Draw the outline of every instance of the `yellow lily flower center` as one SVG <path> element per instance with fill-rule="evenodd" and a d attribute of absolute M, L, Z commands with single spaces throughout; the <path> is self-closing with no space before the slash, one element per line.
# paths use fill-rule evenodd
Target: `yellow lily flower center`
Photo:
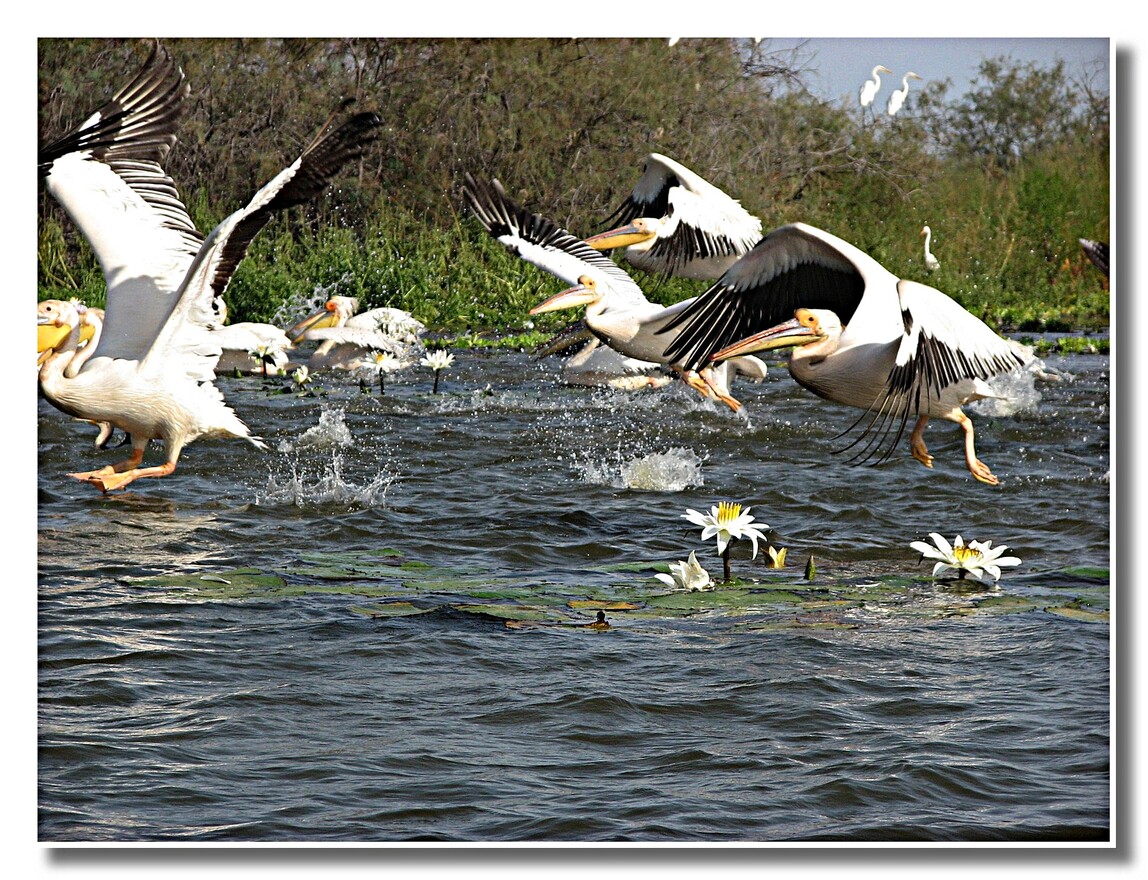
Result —
<path fill-rule="evenodd" d="M 717 523 L 720 525 L 734 521 L 740 516 L 741 510 L 741 503 L 724 502 L 719 502 L 718 508 Z"/>
<path fill-rule="evenodd" d="M 980 557 L 980 552 L 968 546 L 959 546 L 953 548 L 953 554 L 956 560 L 963 564 Z"/>

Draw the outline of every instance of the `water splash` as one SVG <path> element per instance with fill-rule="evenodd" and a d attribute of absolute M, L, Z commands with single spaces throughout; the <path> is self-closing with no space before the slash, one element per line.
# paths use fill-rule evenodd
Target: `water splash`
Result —
<path fill-rule="evenodd" d="M 1060 377 L 1055 371 L 1050 371 L 1039 358 L 1034 358 L 1025 369 L 1018 370 L 995 377 L 988 382 L 989 386 L 998 397 L 978 400 L 968 406 L 973 413 L 988 417 L 1008 417 L 1021 412 L 1036 412 L 1043 395 L 1036 385 L 1037 381 L 1059 381 Z"/>
<path fill-rule="evenodd" d="M 287 503 L 302 507 L 312 504 L 336 503 L 367 507 L 384 506 L 387 492 L 398 476 L 385 466 L 352 464 L 351 467 L 363 475 L 365 480 L 350 479 L 343 473 L 347 466 L 344 451 L 355 447 L 355 440 L 346 422 L 345 409 L 333 408 L 320 411 L 318 423 L 295 438 L 281 441 L 278 446 L 288 471 L 285 477 L 272 474 L 268 477 L 267 493 L 258 503 L 280 504 Z M 311 472 L 312 466 L 300 456 L 331 449 L 330 458 L 318 463 L 318 472 Z"/>
<path fill-rule="evenodd" d="M 306 316 L 322 308 L 331 296 L 338 295 L 345 289 L 344 285 L 353 280 L 352 274 L 348 271 L 339 279 L 327 285 L 318 285 L 309 293 L 296 294 L 285 299 L 272 315 L 271 323 L 281 327 L 290 327 Z"/>
<path fill-rule="evenodd" d="M 665 451 L 641 455 L 624 460 L 618 455 L 611 460 L 599 460 L 586 462 L 583 466 L 583 480 L 588 483 L 621 488 L 669 492 L 678 492 L 691 488 L 702 486 L 704 482 L 701 471 L 702 461 L 692 450 L 682 447 L 676 447 Z"/>
<path fill-rule="evenodd" d="M 355 441 L 345 421 L 345 409 L 337 408 L 320 411 L 319 424 L 308 429 L 294 439 L 285 439 L 280 442 L 278 448 L 280 452 L 289 453 L 302 449 L 315 448 L 327 448 L 350 447 Z"/>
<path fill-rule="evenodd" d="M 256 504 L 290 504 L 299 507 L 334 503 L 366 508 L 384 506 L 389 489 L 399 476 L 382 468 L 363 482 L 357 482 L 344 476 L 345 456 L 336 451 L 329 460 L 323 463 L 318 474 L 305 473 L 305 468 L 295 456 L 285 459 L 288 472 L 285 478 L 270 474 L 265 494 L 256 498 Z"/>

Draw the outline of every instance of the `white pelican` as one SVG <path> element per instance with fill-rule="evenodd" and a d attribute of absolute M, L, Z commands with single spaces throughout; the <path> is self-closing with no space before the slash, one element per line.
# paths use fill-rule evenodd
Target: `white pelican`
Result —
<path fill-rule="evenodd" d="M 184 446 L 200 437 L 235 437 L 264 448 L 225 402 L 212 381 L 220 349 L 209 337 L 213 297 L 221 295 L 252 239 L 276 211 L 301 203 L 319 193 L 347 161 L 360 155 L 381 121 L 374 113 L 360 113 L 332 131 L 329 123 L 298 159 L 257 192 L 248 205 L 230 215 L 201 241 L 172 182 L 159 165 L 175 141 L 175 130 L 188 89 L 182 72 L 158 42 L 138 76 L 70 134 L 39 151 L 39 167 L 50 191 L 89 240 L 103 270 L 108 289 L 105 326 L 98 345 L 73 376 L 68 374 L 78 344 L 79 326 L 73 309 L 63 322 L 74 322 L 69 338 L 40 366 L 40 386 L 46 398 L 62 411 L 87 421 L 111 423 L 132 436 L 132 453 L 126 461 L 94 471 L 71 475 L 107 492 L 143 478 L 170 475 Z M 167 458 L 161 466 L 140 467 L 151 439 L 163 440 Z"/>
<path fill-rule="evenodd" d="M 654 274 L 705 280 L 714 280 L 761 239 L 761 220 L 744 209 L 738 201 L 676 161 L 657 153 L 650 153 L 644 161 L 643 172 L 632 192 L 610 218 L 618 227 L 586 239 L 586 243 L 598 250 L 625 247 L 626 260 L 636 267 Z"/>
<path fill-rule="evenodd" d="M 70 349 L 62 366 L 65 376 L 74 377 L 98 345 L 103 326 L 104 310 L 87 306 L 78 300 L 64 301 L 49 299 L 38 303 L 38 367 L 58 349 L 62 349 L 77 323 L 79 327 L 79 336 L 74 350 Z M 99 449 L 106 448 L 114 432 L 114 426 L 107 422 L 99 422 L 95 446 Z"/>
<path fill-rule="evenodd" d="M 931 228 L 926 224 L 922 229 L 920 233 L 924 238 L 924 262 L 927 270 L 931 272 L 940 268 L 940 262 L 930 250 L 931 238 Z"/>
<path fill-rule="evenodd" d="M 795 345 L 789 369 L 797 382 L 822 397 L 866 410 L 854 427 L 869 419 L 856 443 L 872 434 L 855 458 L 868 461 L 889 441 L 880 462 L 891 456 L 911 415 L 917 419 L 911 435 L 912 456 L 931 468 L 933 460 L 924 443 L 923 432 L 929 417 L 954 421 L 964 429 L 966 462 L 970 473 L 981 482 L 997 485 L 998 480 L 975 455 L 973 426 L 960 405 L 984 397 L 997 397 L 984 380 L 1025 365 L 1022 348 L 998 335 L 945 294 L 929 286 L 898 278 L 858 248 L 820 229 L 801 223 L 784 226 L 768 234 L 751 253 L 664 327 L 669 341 L 665 356 L 694 369 L 715 359 Z"/>
<path fill-rule="evenodd" d="M 565 351 L 581 343 L 581 347 L 564 361 L 562 367 L 562 379 L 566 384 L 591 387 L 604 386 L 626 391 L 663 387 L 674 380 L 662 364 L 627 357 L 604 344 L 589 330 L 584 320 L 579 320 L 560 331 L 536 351 L 538 358 Z"/>
<path fill-rule="evenodd" d="M 859 101 L 862 109 L 869 107 L 873 102 L 880 87 L 880 73 L 893 74 L 890 69 L 882 65 L 878 65 L 873 68 L 871 75 L 872 79 L 866 81 L 862 86 L 859 93 Z"/>
<path fill-rule="evenodd" d="M 742 406 L 730 393 L 729 382 L 733 372 L 764 376 L 765 366 L 758 358 L 701 365 L 698 370 L 686 369 L 664 353 L 665 339 L 657 333 L 693 300 L 687 300 L 666 308 L 649 301 L 635 281 L 612 260 L 543 216 L 531 214 L 508 197 L 497 179 L 483 185 L 467 173 L 464 191 L 474 213 L 490 234 L 522 258 L 574 286 L 552 296 L 530 310 L 534 314 L 586 305 L 584 321 L 593 334 L 623 356 L 668 365 L 688 384 L 704 396 L 718 399 L 737 412 Z"/>
<path fill-rule="evenodd" d="M 420 337 L 427 328 L 408 312 L 396 308 L 382 307 L 357 314 L 359 303 L 356 297 L 336 295 L 329 298 L 322 308 L 302 319 L 287 331 L 287 336 L 297 344 L 301 341 L 320 341 L 319 345 L 306 362 L 309 370 L 337 369 L 352 370 L 360 368 L 372 352 L 387 352 L 399 359 L 399 367 L 410 365 L 426 352 Z"/>
<path fill-rule="evenodd" d="M 210 327 L 211 339 L 223 350 L 213 372 L 218 376 L 229 375 L 236 373 L 246 374 L 276 372 L 286 368 L 292 344 L 284 330 L 272 324 L 257 322 L 227 323 L 228 309 L 222 297 L 217 297 L 215 307 L 218 317 L 218 326 Z"/>
<path fill-rule="evenodd" d="M 921 80 L 920 76 L 913 72 L 907 72 L 903 78 L 902 83 L 902 89 L 893 91 L 888 101 L 886 111 L 889 116 L 895 116 L 901 108 L 907 96 L 909 88 L 908 80 L 911 78 Z"/>

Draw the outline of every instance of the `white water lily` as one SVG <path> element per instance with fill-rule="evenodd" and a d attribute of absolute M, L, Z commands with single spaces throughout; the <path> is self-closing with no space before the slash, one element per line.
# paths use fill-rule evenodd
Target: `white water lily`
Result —
<path fill-rule="evenodd" d="M 454 356 L 448 352 L 442 349 L 431 351 L 421 359 L 420 364 L 428 367 L 434 370 L 434 381 L 432 392 L 438 394 L 441 372 L 453 363 Z"/>
<path fill-rule="evenodd" d="M 399 369 L 400 365 L 400 359 L 395 355 L 390 352 L 384 351 L 374 351 L 368 361 L 368 363 L 372 368 L 381 373 L 387 373 Z"/>
<path fill-rule="evenodd" d="M 966 546 L 961 536 L 957 534 L 951 546 L 946 538 L 935 532 L 930 534 L 935 546 L 922 541 L 911 542 L 910 546 L 922 554 L 922 558 L 938 560 L 934 566 L 932 574 L 935 578 L 938 573 L 948 568 L 956 570 L 961 579 L 968 574 L 981 581 L 986 574 L 995 581 L 1001 577 L 1001 567 L 1020 565 L 1022 560 L 1017 557 L 1000 555 L 1008 548 L 1005 544 L 993 549 L 991 541 L 970 541 Z"/>
<path fill-rule="evenodd" d="M 292 379 L 295 385 L 300 388 L 303 388 L 311 379 L 307 366 L 302 365 L 292 372 Z"/>
<path fill-rule="evenodd" d="M 454 355 L 442 349 L 429 351 L 420 361 L 420 365 L 428 367 L 436 371 L 440 371 L 447 368 L 453 363 Z"/>
<path fill-rule="evenodd" d="M 695 551 L 691 551 L 688 560 L 669 564 L 671 574 L 658 573 L 654 576 L 672 587 L 693 591 L 707 589 L 713 585 L 713 579 L 697 560 Z"/>
<path fill-rule="evenodd" d="M 716 537 L 718 554 L 724 554 L 730 541 L 739 538 L 750 538 L 753 549 L 752 558 L 756 557 L 758 549 L 757 540 L 766 540 L 762 528 L 769 529 L 768 523 L 759 527 L 750 525 L 755 519 L 749 512 L 751 508 L 747 506 L 743 511 L 740 504 L 728 502 L 721 502 L 711 508 L 710 514 L 704 514 L 689 508 L 683 516 L 692 523 L 703 528 L 701 537 L 703 541 Z"/>

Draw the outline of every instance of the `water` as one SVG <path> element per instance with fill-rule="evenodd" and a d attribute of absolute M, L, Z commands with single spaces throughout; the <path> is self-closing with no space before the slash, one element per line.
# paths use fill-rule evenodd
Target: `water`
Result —
<path fill-rule="evenodd" d="M 39 402 L 39 839 L 53 841 L 1107 841 L 1110 827 L 1109 408 L 1107 356 L 1048 359 L 1061 381 L 1022 380 L 1018 412 L 973 411 L 980 455 L 1003 481 L 996 489 L 973 482 L 964 468 L 957 426 L 935 421 L 926 434 L 937 464 L 929 471 L 902 453 L 882 467 L 851 467 L 833 452 L 857 412 L 812 398 L 775 365 L 765 383 L 734 387 L 747 412 L 738 416 L 679 387 L 633 394 L 561 387 L 555 363 L 514 353 L 459 351 L 436 396 L 426 369 L 390 376 L 385 396 L 324 376 L 319 397 L 273 394 L 256 378 L 219 381 L 238 412 L 272 447 L 266 454 L 239 442 L 200 441 L 186 449 L 176 475 L 107 496 L 62 475 L 115 459 L 89 445 L 96 432 Z M 731 563 L 743 586 L 710 594 L 671 594 L 652 574 L 693 551 L 716 578 L 722 565 L 681 514 L 726 500 L 744 503 L 790 556 L 787 568 L 772 572 L 736 542 Z M 932 531 L 1007 544 L 1024 561 L 997 585 L 935 580 L 908 544 Z M 603 609 L 609 629 L 589 627 Z"/>

